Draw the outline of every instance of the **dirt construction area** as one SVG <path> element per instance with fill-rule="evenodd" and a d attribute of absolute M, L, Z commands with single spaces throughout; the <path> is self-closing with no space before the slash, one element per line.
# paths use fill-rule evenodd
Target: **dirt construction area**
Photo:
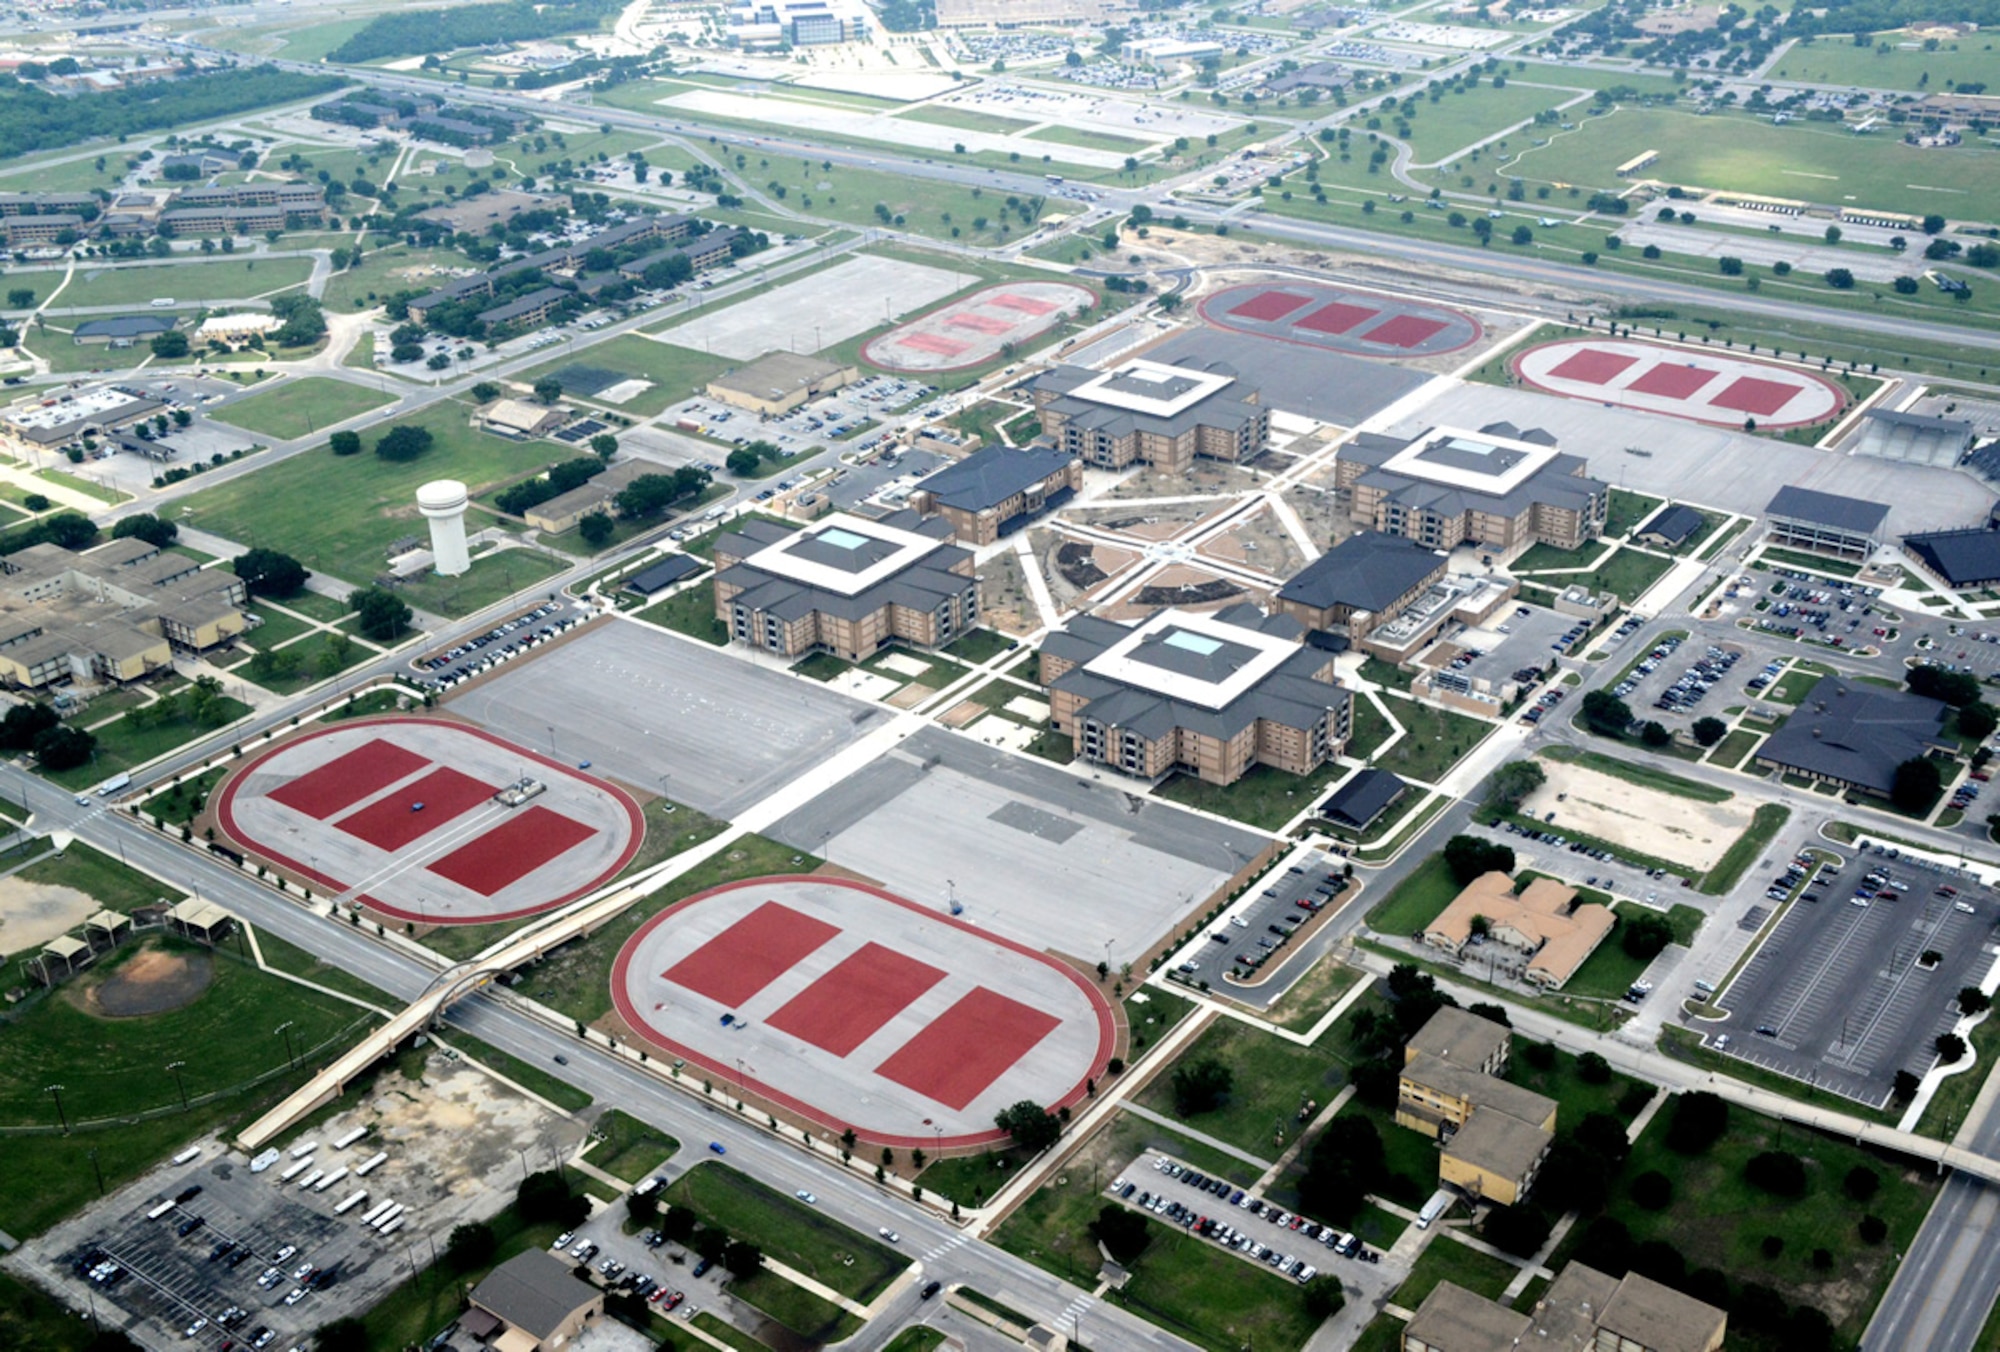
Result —
<path fill-rule="evenodd" d="M 121 964 L 106 980 L 72 986 L 79 991 L 78 1001 L 87 1012 L 105 1018 L 143 1017 L 168 1012 L 192 1003 L 213 981 L 214 956 L 207 952 L 172 952 L 150 947 Z"/>
<path fill-rule="evenodd" d="M 1556 830 L 1587 834 L 1638 853 L 1681 864 L 1696 872 L 1711 869 L 1752 821 L 1753 808 L 1740 800 L 1711 804 L 1648 788 L 1609 775 L 1544 758 L 1536 762 L 1545 771 L 1546 782 L 1523 802 L 1522 812 L 1551 823 Z"/>
<path fill-rule="evenodd" d="M 28 953 L 80 925 L 100 908 L 100 903 L 84 891 L 66 886 L 31 883 L 16 876 L 0 879 L 0 953 Z"/>
<path fill-rule="evenodd" d="M 272 1352 L 308 1343 L 313 1329 L 373 1306 L 460 1223 L 491 1218 L 508 1203 L 525 1167 L 550 1168 L 578 1144 L 583 1127 L 504 1086 L 435 1043 L 382 1069 L 374 1085 L 332 1115 L 284 1139 L 280 1160 L 253 1172 L 248 1158 L 209 1137 L 196 1142 L 200 1156 L 182 1165 L 167 1163 L 25 1245 L 7 1259 L 80 1311 L 93 1305 L 105 1328 L 125 1328 L 144 1347 L 250 1345 L 267 1328 Z M 86 1273 L 108 1258 L 125 1273 L 115 1282 L 89 1282 Z M 203 1318 L 212 1338 L 190 1345 L 182 1332 Z M 389 1213 L 389 1227 L 362 1220 L 389 1202 L 408 1209 Z M 148 1214 L 197 1185 L 197 1194 L 151 1220 Z M 300 1278 L 304 1263 L 332 1278 L 317 1286 Z M 221 1320 L 232 1307 L 248 1312 L 231 1330 Z M 283 1250 L 282 1280 L 268 1277 Z M 337 1149 L 357 1127 L 367 1134 Z"/>

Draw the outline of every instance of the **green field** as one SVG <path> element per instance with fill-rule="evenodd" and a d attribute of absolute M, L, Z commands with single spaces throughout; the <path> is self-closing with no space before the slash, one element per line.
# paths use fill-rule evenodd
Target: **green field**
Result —
<path fill-rule="evenodd" d="M 1183 1066 L 1214 1059 L 1233 1071 L 1233 1086 L 1222 1105 L 1212 1111 L 1183 1116 L 1176 1110 L 1170 1072 L 1157 1075 L 1136 1100 L 1141 1106 L 1182 1121 L 1195 1130 L 1225 1141 L 1254 1156 L 1274 1160 L 1296 1135 L 1295 1115 L 1308 1099 L 1324 1104 L 1334 1096 L 1344 1079 L 1336 1055 L 1317 1046 L 1301 1046 L 1232 1019 L 1218 1019 L 1178 1056 L 1176 1065 Z M 1274 1138 L 1280 1123 L 1284 1125 L 1284 1140 Z"/>
<path fill-rule="evenodd" d="M 611 408 L 635 415 L 653 415 L 703 389 L 706 383 L 739 363 L 698 350 L 629 333 L 592 347 L 580 355 L 559 357 L 522 374 L 518 379 L 530 383 L 545 375 L 556 374 L 571 366 L 596 367 L 652 382 L 652 387 Z M 580 393 L 573 398 L 590 398 Z"/>
<path fill-rule="evenodd" d="M 904 120 L 967 130 L 1005 134 L 1022 131 L 1034 125 L 1032 121 L 1008 117 L 972 109 L 924 105 L 896 115 Z"/>
<path fill-rule="evenodd" d="M 249 713 L 250 706 L 225 695 L 214 702 L 213 721 L 201 725 L 183 716 L 141 728 L 126 717 L 91 730 L 97 740 L 91 761 L 70 770 L 43 772 L 47 780 L 73 792 L 89 788 L 114 774 L 136 768 Z"/>
<path fill-rule="evenodd" d="M 1938 50 L 1927 51 L 1900 31 L 1877 33 L 1873 44 L 1857 48 L 1846 36 L 1834 36 L 1790 48 L 1768 73 L 1772 78 L 1878 89 L 1943 92 L 1962 82 L 1990 83 L 2000 66 L 1993 41 L 1980 34 L 1941 43 Z M 1877 49 L 1884 43 L 1891 49 L 1885 53 Z"/>
<path fill-rule="evenodd" d="M 303 438 L 391 402 L 390 395 L 334 378 L 310 377 L 289 380 L 211 414 L 212 419 L 279 440 Z"/>
<path fill-rule="evenodd" d="M 1609 114 L 1583 120 L 1575 131 L 1556 135 L 1547 146 L 1528 149 L 1498 172 L 1530 181 L 1575 183 L 1615 191 L 1622 185 L 1615 168 L 1647 150 L 1658 150 L 1661 158 L 1645 173 L 1685 185 L 1921 214 L 1935 210 L 1954 217 L 1991 219 L 2000 214 L 2000 152 L 1971 145 L 1926 151 L 1901 144 L 1888 129 L 1864 137 L 1828 124 L 1791 123 L 1780 126 L 1748 114 L 1700 114 L 1668 108 L 1622 107 Z"/>
<path fill-rule="evenodd" d="M 1445 909 L 1461 890 L 1440 852 L 1423 861 L 1367 912 L 1367 926 L 1381 933 L 1403 936 L 1419 934 Z"/>
<path fill-rule="evenodd" d="M 1409 1276 L 1393 1295 L 1395 1302 L 1414 1310 L 1440 1282 L 1449 1281 L 1490 1299 L 1498 1299 L 1519 1269 L 1504 1260 L 1460 1243 L 1441 1232 L 1425 1248 L 1413 1266 Z"/>
<path fill-rule="evenodd" d="M 169 939 L 130 943 L 89 971 L 13 1012 L 0 1048 L 0 1124 L 24 1127 L 54 1127 L 55 1099 L 46 1086 L 60 1085 L 61 1104 L 72 1132 L 9 1136 L 9 1167 L 0 1173 L 0 1226 L 19 1236 L 34 1234 L 97 1195 L 89 1152 L 94 1152 L 108 1186 L 117 1186 L 208 1129 L 233 1122 L 282 1093 L 305 1072 L 288 1073 L 285 1043 L 267 1030 L 289 1018 L 294 1045 L 308 1050 L 307 1064 L 317 1066 L 359 1032 L 366 1017 L 341 1000 L 302 989 L 236 959 Z M 109 1019 L 96 1011 L 93 995 L 142 952 L 213 965 L 210 984 L 179 1009 L 144 1017 Z M 175 1061 L 193 1107 L 182 1112 L 176 1081 L 162 1068 Z M 99 899 L 129 905 L 134 895 L 129 888 Z M 157 1109 L 162 1116 L 122 1120 Z M 163 890 L 154 883 L 146 900 Z"/>
<path fill-rule="evenodd" d="M 592 1132 L 601 1138 L 587 1157 L 592 1165 L 629 1183 L 637 1184 L 678 1152 L 680 1144 L 674 1137 L 617 1109 L 610 1109 L 600 1116 Z"/>
<path fill-rule="evenodd" d="M 1573 100 L 1584 90 L 1512 83 L 1495 90 L 1489 81 L 1484 81 L 1470 92 L 1446 93 L 1437 103 L 1419 98 L 1409 140 L 1415 162 L 1427 165 L 1450 159 L 1463 149 L 1510 126 L 1533 118 L 1536 114 Z M 1395 112 L 1383 115 L 1384 129 L 1392 129 Z M 1526 139 L 1530 133 L 1524 129 L 1516 139 Z"/>
<path fill-rule="evenodd" d="M 760 1246 L 767 1255 L 855 1300 L 868 1303 L 907 1265 L 903 1256 L 872 1239 L 856 1233 L 818 1211 L 772 1189 L 718 1162 L 700 1163 L 668 1187 L 662 1195 L 667 1204 L 692 1208 L 704 1221 Z"/>
<path fill-rule="evenodd" d="M 1090 129 L 1076 128 L 1058 124 L 1041 128 L 1028 134 L 1029 139 L 1129 155 L 1134 155 L 1151 149 L 1153 143 L 1145 140 Z"/>
<path fill-rule="evenodd" d="M 176 502 L 167 512 L 174 518 L 249 545 L 281 548 L 313 569 L 357 584 L 366 583 L 382 569 L 389 544 L 422 528 L 414 509 L 416 488 L 439 477 L 461 478 L 475 495 L 556 461 L 564 454 L 556 446 L 518 443 L 473 429 L 469 424 L 470 405 L 446 400 L 399 421 L 427 428 L 435 438 L 432 448 L 413 462 L 387 462 L 372 454 L 372 435 L 363 437 L 371 449 L 344 459 L 321 447 Z"/>
<path fill-rule="evenodd" d="M 310 276 L 311 262 L 303 257 L 212 261 L 178 260 L 168 263 L 115 267 L 79 267 L 68 286 L 56 296 L 52 311 L 57 314 L 70 307 L 117 305 L 143 305 L 158 297 L 186 301 L 248 299 L 302 284 Z M 10 274 L 22 285 L 33 285 L 42 301 L 53 295 L 57 274 Z"/>

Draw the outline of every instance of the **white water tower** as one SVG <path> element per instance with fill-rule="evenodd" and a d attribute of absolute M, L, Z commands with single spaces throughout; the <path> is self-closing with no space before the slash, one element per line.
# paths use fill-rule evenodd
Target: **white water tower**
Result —
<path fill-rule="evenodd" d="M 417 502 L 422 515 L 428 519 L 435 573 L 444 576 L 458 576 L 470 571 L 470 561 L 464 522 L 469 495 L 464 483 L 454 480 L 439 480 L 422 485 L 417 492 Z"/>

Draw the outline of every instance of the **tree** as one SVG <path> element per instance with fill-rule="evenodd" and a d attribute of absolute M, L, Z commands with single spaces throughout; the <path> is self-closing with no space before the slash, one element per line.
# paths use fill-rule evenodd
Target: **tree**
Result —
<path fill-rule="evenodd" d="M 746 1281 L 755 1276 L 763 1266 L 764 1256 L 758 1245 L 742 1240 L 732 1240 L 723 1251 L 721 1259 L 722 1264 L 735 1280 Z"/>
<path fill-rule="evenodd" d="M 1609 736 L 1622 736 L 1633 720 L 1629 706 L 1621 699 L 1602 689 L 1589 691 L 1583 696 L 1581 708 L 1584 719 L 1592 731 Z"/>
<path fill-rule="evenodd" d="M 1138 1212 L 1119 1204 L 1107 1204 L 1101 1208 L 1096 1219 L 1089 1224 L 1090 1232 L 1108 1251 L 1113 1261 L 1128 1267 L 1145 1249 L 1151 1238 L 1151 1224 Z"/>
<path fill-rule="evenodd" d="M 429 450 L 434 440 L 433 434 L 427 428 L 410 424 L 394 425 L 376 441 L 374 449 L 378 458 L 393 462 L 406 462 L 414 460 Z"/>
<path fill-rule="evenodd" d="M 1898 809 L 1912 813 L 1926 812 L 1942 792 L 1942 774 L 1936 762 L 1923 755 L 1904 760 L 1896 769 L 1891 790 L 1891 801 Z"/>
<path fill-rule="evenodd" d="M 401 364 L 420 360 L 424 355 L 424 349 L 420 343 L 408 340 L 393 341 L 390 350 L 390 358 L 393 363 Z"/>
<path fill-rule="evenodd" d="M 9 706 L 0 721 L 0 750 L 25 751 L 32 748 L 39 734 L 60 724 L 60 717 L 50 705 L 27 702 Z"/>
<path fill-rule="evenodd" d="M 557 1171 L 545 1170 L 528 1175 L 517 1187 L 515 1208 L 523 1222 L 530 1224 L 554 1224 L 566 1229 L 573 1229 L 590 1215 L 589 1198 L 572 1192 L 566 1180 Z"/>
<path fill-rule="evenodd" d="M 1539 763 L 1532 760 L 1521 760 L 1506 763 L 1493 773 L 1489 781 L 1487 797 L 1489 803 L 1510 808 L 1516 807 L 1546 782 L 1546 775 Z"/>
<path fill-rule="evenodd" d="M 113 539 L 138 538 L 162 550 L 176 541 L 178 535 L 178 526 L 148 512 L 120 519 L 113 528 Z"/>
<path fill-rule="evenodd" d="M 710 480 L 705 471 L 689 466 L 683 466 L 668 474 L 641 474 L 614 496 L 614 503 L 620 514 L 628 519 L 645 519 L 659 515 L 677 502 L 701 492 Z"/>
<path fill-rule="evenodd" d="M 1934 1043 L 1941 1064 L 1950 1065 L 1961 1061 L 1966 1055 L 1967 1045 L 1963 1039 L 1954 1033 L 1947 1032 L 1938 1035 Z M 38 757 L 40 743 L 38 738 Z"/>
<path fill-rule="evenodd" d="M 1634 1204 L 1651 1211 L 1663 1211 L 1672 1204 L 1674 1193 L 1673 1184 L 1667 1175 L 1657 1170 L 1647 1170 L 1633 1179 L 1630 1190 Z"/>
<path fill-rule="evenodd" d="M 1301 1294 L 1306 1312 L 1312 1320 L 1323 1322 L 1337 1314 L 1344 1308 L 1345 1296 L 1341 1283 L 1334 1277 L 1325 1274 L 1316 1276 L 1306 1283 Z"/>
<path fill-rule="evenodd" d="M 1843 233 L 1838 225 L 1828 225 L 1825 230 L 1823 236 L 1826 243 L 1830 245 L 1837 245 L 1843 237 Z"/>
<path fill-rule="evenodd" d="M 1515 866 L 1514 852 L 1510 847 L 1479 837 L 1461 834 L 1451 837 L 1444 846 L 1443 857 L 1456 882 L 1462 886 L 1489 872 L 1497 871 L 1511 874 Z"/>
<path fill-rule="evenodd" d="M 1670 1149 L 1682 1154 L 1691 1155 L 1704 1153 L 1720 1139 L 1728 1128 L 1729 1112 L 1727 1103 L 1715 1094 L 1703 1090 L 1681 1095 L 1675 1100 L 1670 1111 L 1666 1143 Z"/>
<path fill-rule="evenodd" d="M 350 606 L 359 616 L 357 627 L 362 637 L 379 642 L 389 642 L 399 637 L 412 618 L 411 608 L 398 597 L 379 588 L 371 587 L 356 590 L 350 597 Z"/>
<path fill-rule="evenodd" d="M 1854 287 L 1854 277 L 1851 271 L 1844 267 L 1838 267 L 1827 270 L 1823 275 L 1824 280 L 1831 288 L 1844 290 Z"/>
<path fill-rule="evenodd" d="M 1945 228 L 1947 224 L 1946 218 L 1940 214 L 1932 213 L 1924 216 L 1921 223 L 1921 228 L 1925 234 L 1934 236 L 1940 234 Z"/>
<path fill-rule="evenodd" d="M 1309 1148 L 1306 1169 L 1297 1186 L 1302 1210 L 1340 1222 L 1350 1220 L 1364 1203 L 1366 1195 L 1386 1185 L 1390 1178 L 1380 1135 L 1372 1120 L 1364 1116 L 1336 1115 Z"/>
<path fill-rule="evenodd" d="M 176 329 L 156 335 L 151 341 L 150 348 L 155 358 L 163 360 L 174 360 L 187 357 L 190 350 L 189 340 L 186 334 Z"/>
<path fill-rule="evenodd" d="M 1961 989 L 1957 997 L 1957 1004 L 1962 1015 L 1969 1016 L 1980 1014 L 1988 1010 L 1992 1004 L 1991 998 L 1975 986 L 1966 986 Z"/>
<path fill-rule="evenodd" d="M 1673 941 L 1673 927 L 1666 917 L 1652 911 L 1639 911 L 1623 921 L 1619 928 L 1621 949 L 1630 957 L 1639 961 L 1650 961 Z"/>
<path fill-rule="evenodd" d="M 1525 246 L 1533 242 L 1533 232 L 1527 225 L 1519 225 L 1512 231 L 1510 238 L 1512 243 L 1517 246 Z"/>
<path fill-rule="evenodd" d="M 998 1113 L 995 1118 L 996 1126 L 1010 1135 L 1017 1145 L 1032 1154 L 1040 1152 L 1055 1144 L 1061 1134 L 1061 1122 L 1032 1100 L 1022 1100 Z"/>
<path fill-rule="evenodd" d="M 98 528 L 89 518 L 76 511 L 65 510 L 47 518 L 34 529 L 45 541 L 65 549 L 79 550 L 93 542 L 99 533 Z"/>
<path fill-rule="evenodd" d="M 329 439 L 329 445 L 333 454 L 338 457 L 358 455 L 362 449 L 362 439 L 358 432 L 351 430 L 333 432 Z"/>
<path fill-rule="evenodd" d="M 611 516 L 601 510 L 588 513 L 578 520 L 579 534 L 583 541 L 594 548 L 601 548 L 609 543 L 616 530 L 615 522 Z"/>
<path fill-rule="evenodd" d="M 626 1195 L 625 1200 L 629 1221 L 635 1226 L 649 1226 L 657 1219 L 659 1202 L 654 1193 L 633 1191 Z"/>
<path fill-rule="evenodd" d="M 1511 1028 L 1511 1022 L 1504 1007 L 1494 1003 L 1476 1003 L 1468 1007 L 1468 1012 L 1504 1027 Z"/>
<path fill-rule="evenodd" d="M 499 398 L 503 392 L 502 388 L 498 383 L 491 381 L 480 381 L 473 386 L 470 392 L 472 397 L 477 403 L 484 404 Z"/>
<path fill-rule="evenodd" d="M 1177 1113 L 1184 1117 L 1212 1111 L 1220 1107 L 1228 1097 L 1233 1086 L 1233 1071 L 1215 1058 L 1207 1057 L 1176 1065 L 1171 1078 L 1172 1091 Z"/>
<path fill-rule="evenodd" d="M 1858 1224 L 1858 1232 L 1863 1242 L 1872 1245 L 1880 1244 L 1886 1237 L 1888 1229 L 1886 1222 L 1880 1217 L 1871 1214 L 1864 1215 Z"/>
<path fill-rule="evenodd" d="M 725 460 L 725 467 L 733 474 L 739 477 L 753 477 L 761 467 L 762 459 L 758 454 L 745 448 L 737 448 L 730 451 Z"/>
<path fill-rule="evenodd" d="M 1969 673 L 1947 671 L 1939 667 L 1925 664 L 1911 668 L 1906 680 L 1909 689 L 1912 693 L 1939 700 L 1955 708 L 1965 708 L 1980 699 L 1981 687 L 1978 678 Z"/>
<path fill-rule="evenodd" d="M 1797 1198 L 1806 1194 L 1807 1178 L 1803 1162 L 1797 1155 L 1781 1150 L 1769 1150 L 1755 1155 L 1746 1163 L 1744 1177 L 1751 1185 L 1774 1195 Z"/>
<path fill-rule="evenodd" d="M 1552 1227 L 1551 1221 L 1536 1208 L 1516 1205 L 1495 1207 L 1488 1216 L 1482 1231 L 1485 1240 L 1507 1253 L 1522 1258 L 1530 1257 L 1539 1251 L 1548 1238 Z"/>
<path fill-rule="evenodd" d="M 491 1226 L 481 1221 L 457 1225 L 451 1232 L 446 1247 L 446 1261 L 460 1272 L 466 1272 L 489 1263 L 497 1251 L 497 1238 Z"/>
<path fill-rule="evenodd" d="M 1607 1060 L 1600 1054 L 1593 1051 L 1585 1051 L 1578 1056 L 1576 1066 L 1579 1079 L 1586 1084 L 1597 1085 L 1608 1083 L 1611 1077 L 1611 1069 Z"/>
<path fill-rule="evenodd" d="M 616 436 L 609 433 L 599 433 L 591 437 L 589 441 L 590 449 L 601 458 L 609 460 L 617 453 L 619 446 Z"/>
<path fill-rule="evenodd" d="M 244 582 L 249 593 L 254 596 L 265 596 L 280 599 L 297 595 L 304 587 L 310 575 L 307 569 L 294 558 L 274 550 L 255 547 L 238 556 L 232 563 L 233 570 Z"/>
<path fill-rule="evenodd" d="M 2000 714 L 1991 706 L 1981 701 L 1976 701 L 1959 708 L 1957 715 L 1957 729 L 1960 735 L 1967 738 L 1982 740 L 1991 735 L 2000 724 Z"/>
<path fill-rule="evenodd" d="M 1706 748 L 1715 746 L 1727 733 L 1727 725 L 1719 718 L 1712 716 L 1704 716 L 1694 722 L 1690 731 L 1698 745 Z"/>
<path fill-rule="evenodd" d="M 1741 276 L 1744 271 L 1744 264 L 1741 258 L 1733 256 L 1723 256 L 1718 259 L 1718 267 L 1721 274 L 1727 276 Z"/>
<path fill-rule="evenodd" d="M 562 396 L 564 387 L 560 379 L 553 375 L 540 377 L 533 385 L 533 393 L 536 399 L 545 405 L 554 405 Z"/>
<path fill-rule="evenodd" d="M 38 764 L 45 770 L 57 772 L 78 767 L 91 761 L 97 739 L 88 731 L 66 725 L 49 727 L 35 736 L 32 749 Z"/>
<path fill-rule="evenodd" d="M 23 505 L 29 512 L 43 512 L 48 510 L 52 503 L 45 495 L 38 493 L 27 493 L 23 499 Z"/>
<path fill-rule="evenodd" d="M 370 1352 L 372 1341 L 369 1331 L 359 1318 L 347 1317 L 330 1322 L 321 1327 L 314 1336 L 314 1352 Z"/>
<path fill-rule="evenodd" d="M 1648 720 L 1641 724 L 1640 730 L 1642 743 L 1649 748 L 1665 747 L 1671 743 L 1672 735 L 1664 725 L 1656 720 Z"/>
<path fill-rule="evenodd" d="M 7 293 L 7 299 L 9 307 L 15 309 L 25 309 L 30 308 L 34 305 L 36 292 L 31 288 L 16 287 L 10 289 Z"/>
<path fill-rule="evenodd" d="M 1844 1177 L 1842 1185 L 1844 1193 L 1853 1201 L 1864 1204 L 1871 1200 L 1879 1190 L 1882 1176 L 1875 1170 L 1865 1165 L 1854 1165 Z"/>

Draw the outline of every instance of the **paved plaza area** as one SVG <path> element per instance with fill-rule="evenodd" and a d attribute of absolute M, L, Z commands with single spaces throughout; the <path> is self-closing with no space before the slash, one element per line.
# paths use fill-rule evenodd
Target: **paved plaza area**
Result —
<path fill-rule="evenodd" d="M 918 904 L 879 889 L 844 880 L 800 876 L 757 879 L 704 892 L 653 918 L 625 944 L 613 970 L 612 995 L 621 1018 L 659 1050 L 693 1063 L 705 1075 L 805 1115 L 833 1133 L 850 1128 L 871 1142 L 902 1147 L 968 1145 L 1000 1139 L 992 1120 L 1002 1108 L 1027 1098 L 1051 1107 L 1079 1102 L 1114 1051 L 1115 1027 L 1109 1004 L 1081 972 L 953 917 L 946 906 Z"/>
<path fill-rule="evenodd" d="M 1574 400 L 1529 390 L 1466 382 L 1427 402 L 1418 413 L 1380 431 L 1412 437 L 1434 426 L 1479 427 L 1498 421 L 1549 431 L 1564 450 L 1585 456 L 1592 476 L 1633 491 L 1760 517 L 1779 488 L 1793 485 L 1888 505 L 1887 534 L 1965 526 L 1977 522 L 1990 493 L 1964 472 L 1873 458 L 1841 455 L 1754 434 Z"/>
<path fill-rule="evenodd" d="M 525 737 L 543 729 L 560 760 L 573 764 L 588 761 L 600 774 L 722 818 L 734 817 L 889 716 L 884 710 L 734 657 L 708 646 L 632 622 L 613 620 L 449 701 L 452 712 L 489 727 L 514 729 Z"/>
<path fill-rule="evenodd" d="M 977 275 L 860 253 L 751 300 L 743 301 L 656 333 L 658 341 L 747 362 L 772 351 L 809 352 L 825 349 L 958 292 L 979 280 Z"/>
<path fill-rule="evenodd" d="M 1267 842 L 1254 832 L 1127 793 L 1119 782 L 1090 780 L 935 729 L 924 729 L 888 754 L 775 824 L 767 834 L 884 884 L 924 905 L 960 904 L 964 921 L 1042 950 L 1115 965 L 1139 956 L 1178 919 L 1254 858 Z"/>
<path fill-rule="evenodd" d="M 310 881 L 313 888 L 418 924 L 467 924 L 509 920 L 554 908 L 609 882 L 637 852 L 645 827 L 637 804 L 622 790 L 489 733 L 442 720 L 394 718 L 347 723 L 292 739 L 257 757 L 228 780 L 218 800 L 217 816 L 226 835 L 250 852 Z M 527 779 L 538 786 L 519 802 L 506 802 L 503 792 Z"/>

